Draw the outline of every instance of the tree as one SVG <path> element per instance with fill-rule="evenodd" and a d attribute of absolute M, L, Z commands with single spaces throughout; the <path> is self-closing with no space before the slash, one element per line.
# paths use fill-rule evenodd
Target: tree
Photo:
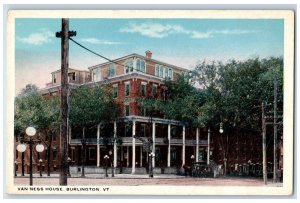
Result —
<path fill-rule="evenodd" d="M 15 134 L 23 138 L 25 134 L 25 130 L 28 126 L 32 126 L 36 128 L 40 132 L 41 132 L 46 136 L 50 135 L 49 144 L 44 142 L 44 144 L 48 145 L 48 152 L 47 156 L 48 162 L 48 177 L 50 174 L 50 155 L 51 149 L 52 137 L 55 132 L 59 130 L 59 100 L 56 98 L 46 99 L 41 96 L 37 91 L 37 86 L 29 84 L 22 90 L 20 95 L 15 98 L 15 118 L 14 122 Z M 44 141 L 41 136 L 41 141 Z"/>
<path fill-rule="evenodd" d="M 193 79 L 204 91 L 206 96 L 204 104 L 199 109 L 200 120 L 208 126 L 215 128 L 218 128 L 221 122 L 223 124 L 224 132 L 227 137 L 227 146 L 229 145 L 228 140 L 228 136 L 235 135 L 237 131 L 252 131 L 261 132 L 261 111 L 259 107 L 262 101 L 269 103 L 273 101 L 273 84 L 275 75 L 277 75 L 279 79 L 279 109 L 282 109 L 283 105 L 283 62 L 282 58 L 276 58 L 272 57 L 267 59 L 258 59 L 260 58 L 249 59 L 245 61 L 238 61 L 232 60 L 225 64 L 212 62 L 211 64 L 203 63 L 199 64 L 193 73 Z M 224 145 L 223 136 L 220 136 L 220 146 L 223 152 L 224 160 L 226 159 L 228 153 L 225 149 Z"/>
<path fill-rule="evenodd" d="M 85 85 L 77 88 L 71 92 L 69 100 L 70 110 L 69 114 L 69 118 L 71 126 L 78 127 L 82 127 L 95 126 L 101 123 L 106 123 L 115 120 L 119 117 L 121 113 L 121 109 L 118 103 L 116 103 L 113 97 L 111 90 L 108 86 L 98 86 L 90 87 Z"/>
<path fill-rule="evenodd" d="M 85 134 L 85 130 L 87 127 L 92 128 L 102 123 L 108 123 L 115 120 L 120 116 L 121 112 L 120 106 L 113 98 L 112 92 L 110 87 L 106 86 L 90 86 L 84 85 L 77 88 L 71 92 L 69 100 L 70 109 L 69 110 L 69 119 L 71 127 L 78 127 L 82 128 L 82 158 L 83 162 L 82 167 L 82 176 L 84 176 L 85 154 L 85 145 L 86 141 Z"/>

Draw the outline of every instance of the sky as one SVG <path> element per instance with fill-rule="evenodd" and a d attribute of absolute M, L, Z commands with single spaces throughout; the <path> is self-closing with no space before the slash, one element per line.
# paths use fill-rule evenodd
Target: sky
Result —
<path fill-rule="evenodd" d="M 213 60 L 225 62 L 231 59 L 241 60 L 245 60 L 249 58 L 258 57 L 262 58 L 283 56 L 284 48 L 284 22 L 280 19 L 162 19 L 153 18 L 153 19 L 81 19 L 72 19 L 71 17 L 70 21 L 69 29 L 77 32 L 77 36 L 72 37 L 77 41 L 92 50 L 110 59 L 113 59 L 134 53 L 145 55 L 145 51 L 149 50 L 153 53 L 152 58 L 158 60 L 188 69 L 193 69 L 196 64 L 204 60 L 209 61 Z M 51 72 L 60 69 L 61 64 L 60 57 L 60 39 L 55 37 L 55 32 L 61 31 L 61 19 L 21 18 L 15 20 L 15 78 L 16 84 L 15 88 L 16 94 L 29 83 L 35 84 L 40 88 L 45 87 L 46 83 L 51 82 Z M 106 61 L 99 57 L 81 48 L 70 40 L 69 57 L 69 67 L 85 70 L 89 67 Z"/>

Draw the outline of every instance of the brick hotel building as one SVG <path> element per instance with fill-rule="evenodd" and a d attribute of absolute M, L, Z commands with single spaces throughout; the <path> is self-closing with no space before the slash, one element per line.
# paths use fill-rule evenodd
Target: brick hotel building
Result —
<path fill-rule="evenodd" d="M 138 101 L 139 98 L 149 98 L 165 99 L 164 83 L 165 79 L 176 80 L 179 74 L 188 73 L 187 69 L 159 61 L 152 58 L 152 53 L 148 50 L 145 56 L 134 54 L 128 55 L 114 60 L 114 63 L 108 62 L 89 67 L 88 71 L 69 68 L 69 88 L 73 89 L 81 85 L 108 84 L 112 87 L 114 98 L 123 106 L 123 116 L 117 121 L 87 129 L 85 133 L 86 147 L 82 148 L 82 129 L 69 129 L 69 154 L 72 173 L 80 172 L 83 163 L 82 158 L 83 148 L 85 152 L 85 173 L 101 173 L 105 165 L 104 156 L 112 152 L 110 156 L 112 163 L 116 169 L 116 173 L 146 173 L 149 160 L 149 151 L 146 140 L 152 137 L 151 148 L 155 155 L 152 164 L 156 173 L 161 168 L 165 168 L 165 173 L 176 173 L 176 170 L 186 164 L 191 164 L 191 156 L 194 155 L 196 161 L 202 161 L 209 162 L 210 158 L 218 164 L 223 164 L 223 157 L 219 143 L 221 138 L 220 134 L 216 131 L 209 132 L 208 128 L 196 128 L 188 126 L 180 121 L 164 119 L 162 114 L 151 115 L 142 108 Z M 227 170 L 243 170 L 243 164 L 251 163 L 261 163 L 261 149 L 260 134 L 248 142 L 245 135 L 241 133 L 227 141 L 227 149 L 229 145 Z M 50 153 L 51 171 L 58 171 L 60 167 L 60 151 L 59 132 L 52 139 L 51 149 L 47 148 L 49 142 L 49 138 L 41 136 L 46 146 L 46 150 L 39 157 L 43 159 L 42 170 L 46 172 L 47 160 L 47 153 Z M 58 69 L 52 73 L 52 81 L 39 91 L 45 97 L 60 96 L 61 73 Z M 38 154 L 34 154 L 34 170 L 38 170 Z M 21 157 L 16 150 L 16 159 L 18 163 L 18 171 L 20 172 Z M 29 158 L 26 152 L 25 159 L 25 170 L 28 171 L 29 165 Z M 104 137 L 114 138 L 110 143 L 104 142 Z M 15 146 L 19 143 L 17 139 Z"/>

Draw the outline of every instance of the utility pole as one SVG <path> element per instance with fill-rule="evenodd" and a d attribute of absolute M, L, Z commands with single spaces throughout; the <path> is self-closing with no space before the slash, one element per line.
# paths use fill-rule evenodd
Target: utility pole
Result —
<path fill-rule="evenodd" d="M 67 18 L 63 18 L 62 21 L 62 28 L 60 32 L 56 32 L 56 37 L 61 38 L 61 112 L 60 110 L 61 118 L 61 136 L 60 140 L 61 144 L 61 152 L 60 150 L 61 158 L 61 167 L 59 185 L 63 186 L 67 185 L 68 167 L 68 144 L 67 140 L 68 136 L 68 91 L 69 87 L 68 82 L 68 77 L 69 45 L 69 37 L 74 36 L 76 36 L 76 32 L 69 32 L 69 19 Z"/>
<path fill-rule="evenodd" d="M 267 164 L 266 155 L 266 125 L 265 108 L 265 104 L 263 101 L 261 106 L 262 108 L 262 142 L 263 158 L 263 177 L 264 183 L 266 186 L 267 182 L 267 171 L 266 162 Z"/>
<path fill-rule="evenodd" d="M 277 144 L 277 87 L 277 76 L 275 73 L 274 82 L 274 158 L 273 177 L 273 182 L 277 182 L 277 147 L 278 149 Z"/>

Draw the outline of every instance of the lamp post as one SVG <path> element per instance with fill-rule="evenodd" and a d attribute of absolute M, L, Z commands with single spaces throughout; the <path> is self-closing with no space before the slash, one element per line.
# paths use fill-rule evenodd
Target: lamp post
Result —
<path fill-rule="evenodd" d="M 39 167 L 40 173 L 40 177 L 42 177 L 42 161 L 43 163 L 42 159 L 39 159 Z"/>
<path fill-rule="evenodd" d="M 251 161 L 252 160 L 248 160 L 248 175 L 251 175 L 250 171 Z M 252 169 L 252 168 L 251 167 L 251 169 Z"/>
<path fill-rule="evenodd" d="M 32 139 L 32 135 L 33 137 L 36 133 L 36 129 L 32 127 L 28 127 L 26 130 L 26 134 L 28 135 L 30 140 L 29 141 L 30 157 L 30 166 L 29 170 L 30 174 L 30 186 L 34 185 L 33 184 L 32 163 L 32 143 L 33 145 Z"/>
<path fill-rule="evenodd" d="M 150 164 L 149 177 L 152 178 L 153 178 L 153 169 L 152 160 L 155 156 L 155 155 L 152 151 L 149 155 L 150 159 Z"/>
<path fill-rule="evenodd" d="M 69 156 L 67 160 L 68 164 L 68 177 L 71 177 L 70 168 L 71 158 Z"/>
<path fill-rule="evenodd" d="M 22 153 L 22 163 L 21 161 L 22 165 L 22 176 L 24 176 L 24 153 L 26 149 L 26 145 L 23 143 L 21 143 L 17 145 L 17 151 Z"/>
<path fill-rule="evenodd" d="M 14 172 L 15 170 L 15 174 L 14 174 L 16 178 L 17 174 L 17 163 L 19 162 L 15 161 L 14 163 L 15 164 L 15 168 Z"/>
<path fill-rule="evenodd" d="M 190 175 L 193 176 L 193 171 L 195 156 L 193 155 L 192 154 L 190 158 L 191 160 L 191 164 Z"/>
<path fill-rule="evenodd" d="M 114 177 L 114 172 L 113 159 L 113 154 L 111 149 L 109 152 L 109 154 L 111 158 L 111 165 L 112 173 L 111 177 Z"/>
<path fill-rule="evenodd" d="M 105 164 L 105 177 L 108 177 L 108 172 L 107 174 L 108 166 L 108 162 L 109 156 L 107 155 L 104 156 Z"/>
<path fill-rule="evenodd" d="M 226 176 L 227 168 L 227 161 L 225 153 L 225 148 L 223 143 L 224 159 L 223 158 L 224 166 L 224 176 Z M 221 121 L 220 126 L 220 127 L 219 131 L 222 137 L 223 131 L 224 132 L 223 128 L 223 124 Z M 224 138 L 220 138 L 222 139 Z"/>
<path fill-rule="evenodd" d="M 194 162 L 195 156 L 193 155 L 191 155 L 190 159 L 191 157 L 191 163 L 193 166 Z"/>
<path fill-rule="evenodd" d="M 29 141 L 30 158 L 30 166 L 29 170 L 30 176 L 30 186 L 34 185 L 33 184 L 33 176 L 32 165 L 33 151 L 32 147 L 33 143 L 32 137 L 36 134 L 36 129 L 33 127 L 27 127 L 26 129 L 26 133 L 29 137 Z M 24 143 L 20 143 L 17 147 L 17 149 L 18 151 L 24 153 L 26 149 L 26 145 Z M 44 146 L 40 143 L 36 145 L 36 151 L 39 152 L 39 153 L 44 151 Z"/>

